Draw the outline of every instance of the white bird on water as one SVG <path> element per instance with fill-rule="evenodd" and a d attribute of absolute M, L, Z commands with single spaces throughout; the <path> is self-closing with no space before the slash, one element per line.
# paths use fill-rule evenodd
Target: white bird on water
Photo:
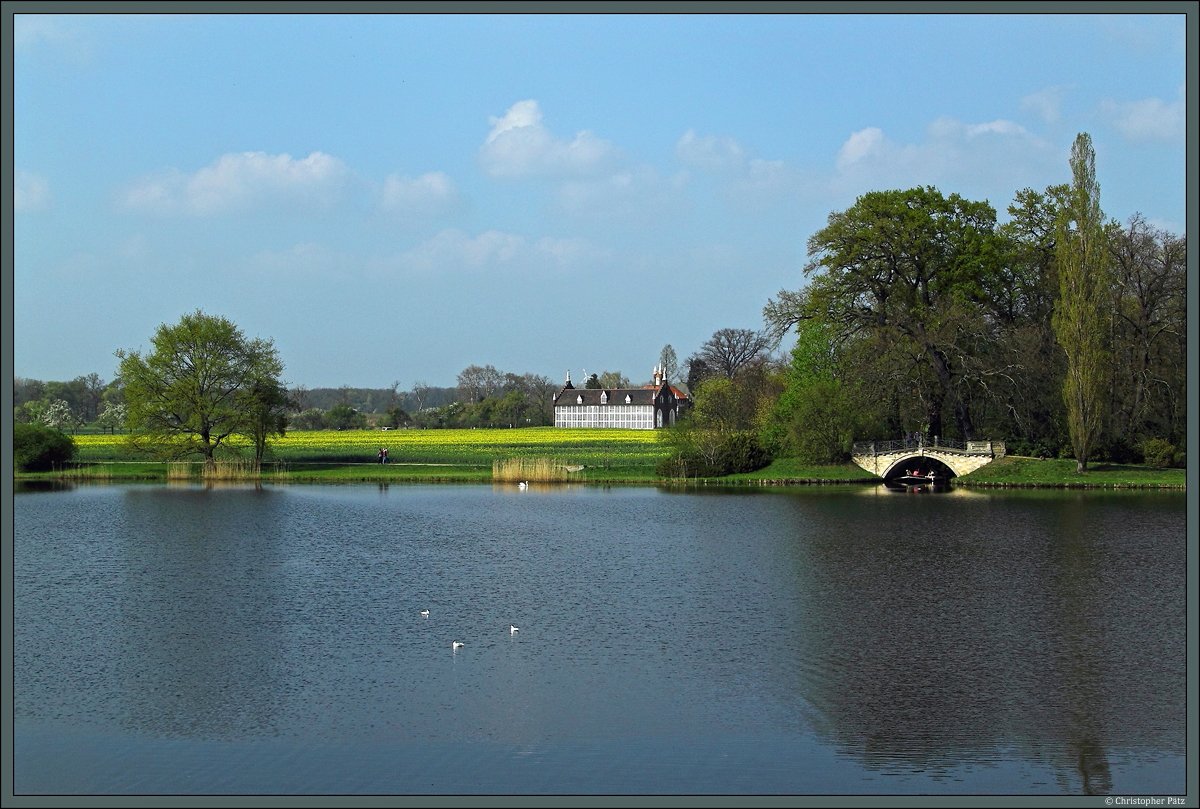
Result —
<path fill-rule="evenodd" d="M 452 644 L 452 649 L 457 649 L 462 647 L 465 645 L 461 642 L 457 641 L 453 641 Z"/>
<path fill-rule="evenodd" d="M 523 481 L 518 483 L 519 489 L 523 490 L 527 489 L 528 485 L 528 483 Z"/>
<path fill-rule="evenodd" d="M 519 628 L 514 625 L 510 625 L 510 634 L 516 634 L 519 630 Z"/>
<path fill-rule="evenodd" d="M 430 610 L 426 609 L 421 611 L 420 612 L 421 615 L 427 617 L 429 616 L 429 611 Z"/>

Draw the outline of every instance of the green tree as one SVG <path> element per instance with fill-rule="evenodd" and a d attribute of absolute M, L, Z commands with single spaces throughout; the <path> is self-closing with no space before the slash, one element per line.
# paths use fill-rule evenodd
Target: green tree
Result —
<path fill-rule="evenodd" d="M 631 387 L 630 379 L 619 372 L 613 371 L 605 371 L 599 375 L 598 380 L 600 387 L 607 390 L 620 389 L 627 389 Z"/>
<path fill-rule="evenodd" d="M 1153 437 L 1176 443 L 1183 437 L 1186 393 L 1186 239 L 1150 226 L 1140 214 L 1132 215 L 1125 227 L 1112 229 L 1108 240 L 1113 291 L 1113 377 L 1110 427 L 1111 443 L 1136 446 Z"/>
<path fill-rule="evenodd" d="M 386 416 L 382 426 L 395 428 L 404 427 L 412 423 L 412 418 L 401 406 L 397 405 L 386 410 Z"/>
<path fill-rule="evenodd" d="M 1018 192 L 1008 209 L 1009 221 L 997 228 L 1004 250 L 1003 271 L 988 292 L 987 312 L 998 326 L 996 338 L 988 344 L 985 359 L 990 373 L 986 380 L 987 404 L 992 405 L 991 436 L 1008 438 L 1010 453 L 1055 456 L 1067 441 L 1065 413 L 1061 391 L 1065 362 L 1051 323 L 1058 286 L 1056 231 L 1058 204 L 1068 186 L 1050 186 L 1043 194 L 1028 188 Z"/>
<path fill-rule="evenodd" d="M 782 443 L 796 456 L 812 463 L 835 463 L 847 460 L 852 442 L 863 416 L 859 398 L 854 384 L 844 372 L 840 353 L 832 340 L 832 328 L 818 320 L 806 320 L 799 323 L 797 343 L 792 353 L 792 363 L 786 375 L 786 389 L 777 402 L 775 410 L 778 422 L 784 433 Z"/>
<path fill-rule="evenodd" d="M 252 415 L 247 406 L 247 397 L 256 384 L 277 379 L 283 367 L 271 340 L 249 339 L 230 320 L 198 311 L 184 316 L 176 326 L 161 325 L 151 340 L 154 349 L 144 356 L 139 351 L 117 351 L 124 388 L 127 419 L 135 444 L 175 458 L 199 453 L 208 468 L 214 468 L 214 453 L 235 436 L 251 433 Z"/>
<path fill-rule="evenodd" d="M 805 293 L 783 293 L 763 310 L 773 334 L 779 334 L 781 327 L 814 317 L 835 327 L 839 339 L 861 338 L 901 361 L 912 357 L 910 372 L 917 381 L 928 368 L 938 388 L 928 390 L 928 431 L 939 436 L 943 402 L 952 408 L 960 433 L 969 440 L 975 433 L 966 390 L 974 380 L 974 359 L 990 339 L 982 307 L 1002 265 L 1000 243 L 995 232 L 995 210 L 987 203 L 967 200 L 954 193 L 948 198 L 930 186 L 903 191 L 870 192 L 860 197 L 849 210 L 829 215 L 828 224 L 808 240 L 809 260 L 803 271 L 813 279 Z"/>
<path fill-rule="evenodd" d="M 262 462 L 269 439 L 276 436 L 284 437 L 288 426 L 288 413 L 294 406 L 287 389 L 277 379 L 267 378 L 254 381 L 243 393 L 242 399 L 247 419 L 247 425 L 244 435 L 251 440 L 254 447 L 256 462 Z"/>
<path fill-rule="evenodd" d="M 1062 201 L 1057 221 L 1056 251 L 1059 281 L 1059 293 L 1052 320 L 1058 340 L 1066 356 L 1066 377 L 1063 387 L 1070 436 L 1079 473 L 1086 471 L 1088 456 L 1103 425 L 1108 364 L 1105 342 L 1105 331 L 1109 316 L 1110 286 L 1105 226 L 1099 203 L 1099 187 L 1095 175 L 1095 156 L 1089 134 L 1080 133 L 1073 144 L 1070 160 L 1072 182 Z"/>
<path fill-rule="evenodd" d="M 336 430 L 359 429 L 365 426 L 365 416 L 348 404 L 338 404 L 325 413 L 325 421 L 330 428 Z"/>
<path fill-rule="evenodd" d="M 328 425 L 325 417 L 325 413 L 318 408 L 308 408 L 294 415 L 291 420 L 291 426 L 297 430 L 320 430 L 325 429 Z"/>
<path fill-rule="evenodd" d="M 664 376 L 668 381 L 678 382 L 677 376 L 679 369 L 677 356 L 675 351 L 671 345 L 667 343 L 660 352 L 659 362 Z"/>

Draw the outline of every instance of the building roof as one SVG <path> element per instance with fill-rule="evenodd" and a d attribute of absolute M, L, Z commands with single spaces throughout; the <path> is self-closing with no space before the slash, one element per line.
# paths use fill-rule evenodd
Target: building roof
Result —
<path fill-rule="evenodd" d="M 685 401 L 691 400 L 689 396 L 673 385 L 668 386 L 677 399 Z M 648 385 L 644 388 L 656 390 L 659 389 L 652 385 Z"/>
<path fill-rule="evenodd" d="M 630 405 L 652 405 L 661 388 L 650 387 L 633 389 L 594 389 L 564 388 L 556 395 L 555 406 L 579 405 L 601 405 L 602 394 L 607 394 L 607 405 L 627 404 L 626 399 L 628 395 Z"/>

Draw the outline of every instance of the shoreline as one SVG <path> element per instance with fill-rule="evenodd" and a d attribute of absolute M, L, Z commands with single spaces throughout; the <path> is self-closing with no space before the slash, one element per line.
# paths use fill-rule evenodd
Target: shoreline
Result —
<path fill-rule="evenodd" d="M 313 484 L 505 484 L 516 485 L 515 481 L 495 480 L 481 470 L 475 474 L 465 470 L 463 475 L 391 475 L 353 474 L 319 475 L 278 473 L 211 478 L 192 476 L 185 478 L 169 478 L 166 473 L 82 474 L 61 471 L 53 472 L 13 473 L 13 483 L 49 482 L 62 483 L 240 483 Z M 872 477 L 844 478 L 706 478 L 682 479 L 639 477 L 606 477 L 604 478 L 528 482 L 541 486 L 569 484 L 600 486 L 659 486 L 689 488 L 796 488 L 830 486 L 875 485 L 885 483 L 884 478 Z M 1131 481 L 1090 482 L 1082 481 L 970 481 L 952 480 L 948 488 L 1002 489 L 1145 490 L 1186 491 L 1186 483 L 1142 483 Z M 420 466 L 455 466 L 451 464 L 421 464 Z"/>

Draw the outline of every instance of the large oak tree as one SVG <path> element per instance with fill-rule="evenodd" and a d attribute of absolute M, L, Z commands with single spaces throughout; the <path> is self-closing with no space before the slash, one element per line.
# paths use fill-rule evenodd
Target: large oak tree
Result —
<path fill-rule="evenodd" d="M 126 404 L 127 423 L 139 444 L 177 458 L 200 454 L 209 468 L 214 467 L 214 452 L 236 435 L 254 436 L 264 426 L 256 421 L 262 416 L 260 394 L 265 390 L 280 390 L 278 379 L 283 367 L 271 340 L 247 339 L 241 330 L 224 317 L 208 315 L 199 310 L 184 316 L 176 326 L 161 325 L 151 340 L 153 349 L 144 356 L 138 351 L 117 351 Z"/>
<path fill-rule="evenodd" d="M 835 327 L 841 339 L 860 338 L 891 354 L 895 361 L 912 361 L 906 372 L 925 403 L 930 435 L 940 435 L 943 407 L 952 411 L 964 438 L 975 438 L 966 386 L 973 382 L 974 359 L 989 340 L 990 319 L 983 315 L 989 291 L 997 285 L 1001 264 L 994 209 L 987 203 L 970 201 L 954 193 L 947 198 L 931 186 L 901 191 L 870 192 L 860 197 L 850 209 L 830 215 L 827 225 L 808 239 L 809 260 L 804 271 L 813 281 L 803 292 L 782 292 L 763 312 L 776 335 L 810 316 Z"/>

